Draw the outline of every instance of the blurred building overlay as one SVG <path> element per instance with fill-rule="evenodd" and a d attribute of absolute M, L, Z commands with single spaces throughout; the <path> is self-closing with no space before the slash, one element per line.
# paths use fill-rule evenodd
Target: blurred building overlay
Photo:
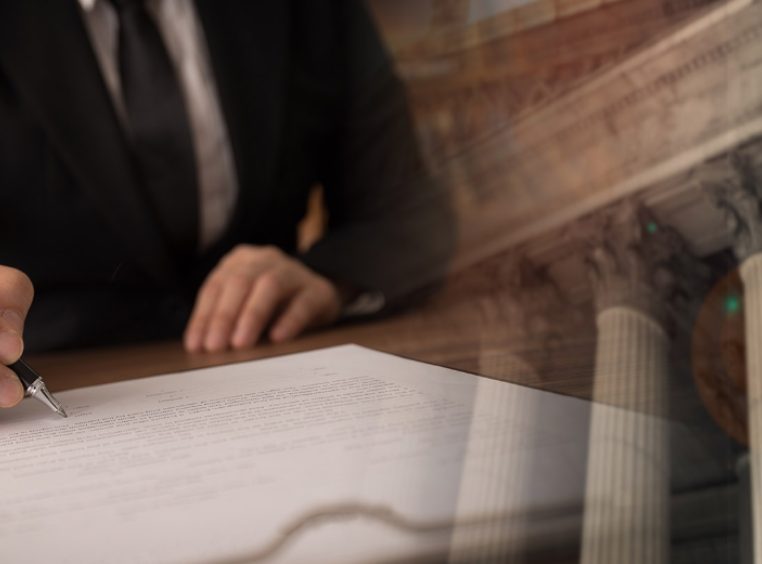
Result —
<path fill-rule="evenodd" d="M 662 417 L 688 430 L 693 440 L 670 441 L 670 431 L 592 418 L 586 515 L 557 540 L 553 553 L 562 561 L 606 562 L 606 541 L 592 529 L 602 520 L 640 532 L 632 542 L 655 550 L 622 562 L 751 562 L 751 538 L 762 542 L 762 415 L 756 407 L 762 392 L 762 5 L 748 0 L 375 0 L 370 3 L 406 83 L 427 163 L 452 192 L 459 219 L 459 249 L 444 290 L 424 309 L 387 322 L 433 361 Z M 606 496 L 593 464 L 615 473 L 628 460 L 630 475 L 639 458 L 595 446 L 596 427 L 617 426 L 623 437 L 663 462 L 634 470 L 644 501 L 620 500 L 591 517 L 591 496 Z M 758 526 L 753 529 L 745 503 L 750 486 Z M 663 519 L 661 536 L 637 521 L 650 521 Z"/>

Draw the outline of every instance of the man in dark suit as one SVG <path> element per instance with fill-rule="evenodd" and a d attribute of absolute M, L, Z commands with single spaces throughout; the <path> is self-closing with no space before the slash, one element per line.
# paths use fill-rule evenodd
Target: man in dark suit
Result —
<path fill-rule="evenodd" d="M 264 336 L 279 341 L 354 312 L 369 314 L 391 309 L 441 275 L 452 245 L 449 202 L 422 167 L 401 86 L 365 7 L 357 0 L 293 1 L 175 0 L 0 0 L 0 295 L 0 362 L 11 364 L 23 351 L 181 336 L 190 351 L 250 347 Z M 297 252 L 296 227 L 305 212 L 309 189 L 322 184 L 328 219 L 325 235 L 305 253 Z M 11 372 L 0 365 L 0 406 L 17 403 L 21 391 Z"/>

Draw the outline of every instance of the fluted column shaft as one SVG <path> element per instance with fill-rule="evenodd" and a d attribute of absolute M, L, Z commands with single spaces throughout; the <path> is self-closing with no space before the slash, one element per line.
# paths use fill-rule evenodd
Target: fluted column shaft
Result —
<path fill-rule="evenodd" d="M 669 432 L 665 419 L 668 395 L 670 339 L 665 330 L 666 316 L 665 298 L 678 284 L 674 257 L 688 262 L 689 255 L 681 238 L 673 229 L 659 224 L 647 209 L 632 202 L 625 202 L 602 216 L 605 221 L 593 233 L 588 258 L 597 314 L 597 339 L 582 539 L 581 562 L 585 564 L 666 564 L 669 559 Z"/>
<path fill-rule="evenodd" d="M 519 564 L 523 562 L 528 525 L 526 512 L 530 501 L 530 487 L 533 458 L 522 447 L 526 440 L 525 430 L 537 427 L 540 416 L 538 401 L 539 396 L 522 393 L 512 386 L 495 386 L 493 382 L 479 382 L 473 397 L 473 413 L 493 415 L 491 424 L 500 432 L 489 432 L 476 421 L 472 421 L 468 442 L 468 455 L 464 460 L 457 505 L 457 518 L 472 515 L 506 515 L 511 517 L 490 522 L 479 527 L 457 525 L 453 530 L 448 559 L 449 564 Z"/>
<path fill-rule="evenodd" d="M 658 564 L 668 562 L 669 533 L 668 520 L 669 478 L 668 431 L 661 419 L 639 412 L 643 409 L 651 413 L 664 414 L 667 392 L 669 340 L 660 324 L 647 314 L 628 307 L 611 307 L 598 314 L 598 339 L 595 372 L 594 400 L 635 408 L 638 412 L 595 402 L 592 409 L 581 562 L 588 564 Z"/>
<path fill-rule="evenodd" d="M 740 271 L 744 286 L 745 333 L 747 369 L 749 433 L 751 466 L 753 535 L 755 562 L 762 563 L 762 447 L 762 396 L 762 253 L 757 253 L 742 262 Z"/>

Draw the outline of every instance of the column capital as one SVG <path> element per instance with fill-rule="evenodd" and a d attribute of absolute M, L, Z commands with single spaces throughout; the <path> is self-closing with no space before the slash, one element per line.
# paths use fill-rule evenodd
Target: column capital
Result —
<path fill-rule="evenodd" d="M 593 290 L 595 307 L 598 312 L 614 307 L 630 307 L 648 315 L 662 324 L 666 321 L 666 302 L 685 302 L 692 292 L 690 286 L 694 281 L 704 279 L 708 271 L 692 254 L 684 240 L 675 229 L 660 222 L 645 205 L 629 199 L 580 220 L 575 226 L 575 236 L 581 240 L 583 246 L 586 266 Z"/>
<path fill-rule="evenodd" d="M 699 172 L 700 184 L 716 206 L 723 214 L 725 223 L 732 238 L 732 247 L 739 261 L 744 261 L 754 255 L 762 252 L 762 179 L 755 169 L 751 159 L 740 151 L 732 151 L 723 162 L 715 162 L 706 166 Z"/>

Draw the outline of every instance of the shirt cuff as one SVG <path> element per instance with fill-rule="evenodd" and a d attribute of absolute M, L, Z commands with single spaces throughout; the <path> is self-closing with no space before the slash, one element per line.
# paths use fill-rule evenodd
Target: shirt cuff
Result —
<path fill-rule="evenodd" d="M 345 304 L 340 315 L 343 319 L 371 315 L 380 312 L 386 304 L 386 300 L 384 294 L 378 291 L 370 291 L 361 293 Z"/>

